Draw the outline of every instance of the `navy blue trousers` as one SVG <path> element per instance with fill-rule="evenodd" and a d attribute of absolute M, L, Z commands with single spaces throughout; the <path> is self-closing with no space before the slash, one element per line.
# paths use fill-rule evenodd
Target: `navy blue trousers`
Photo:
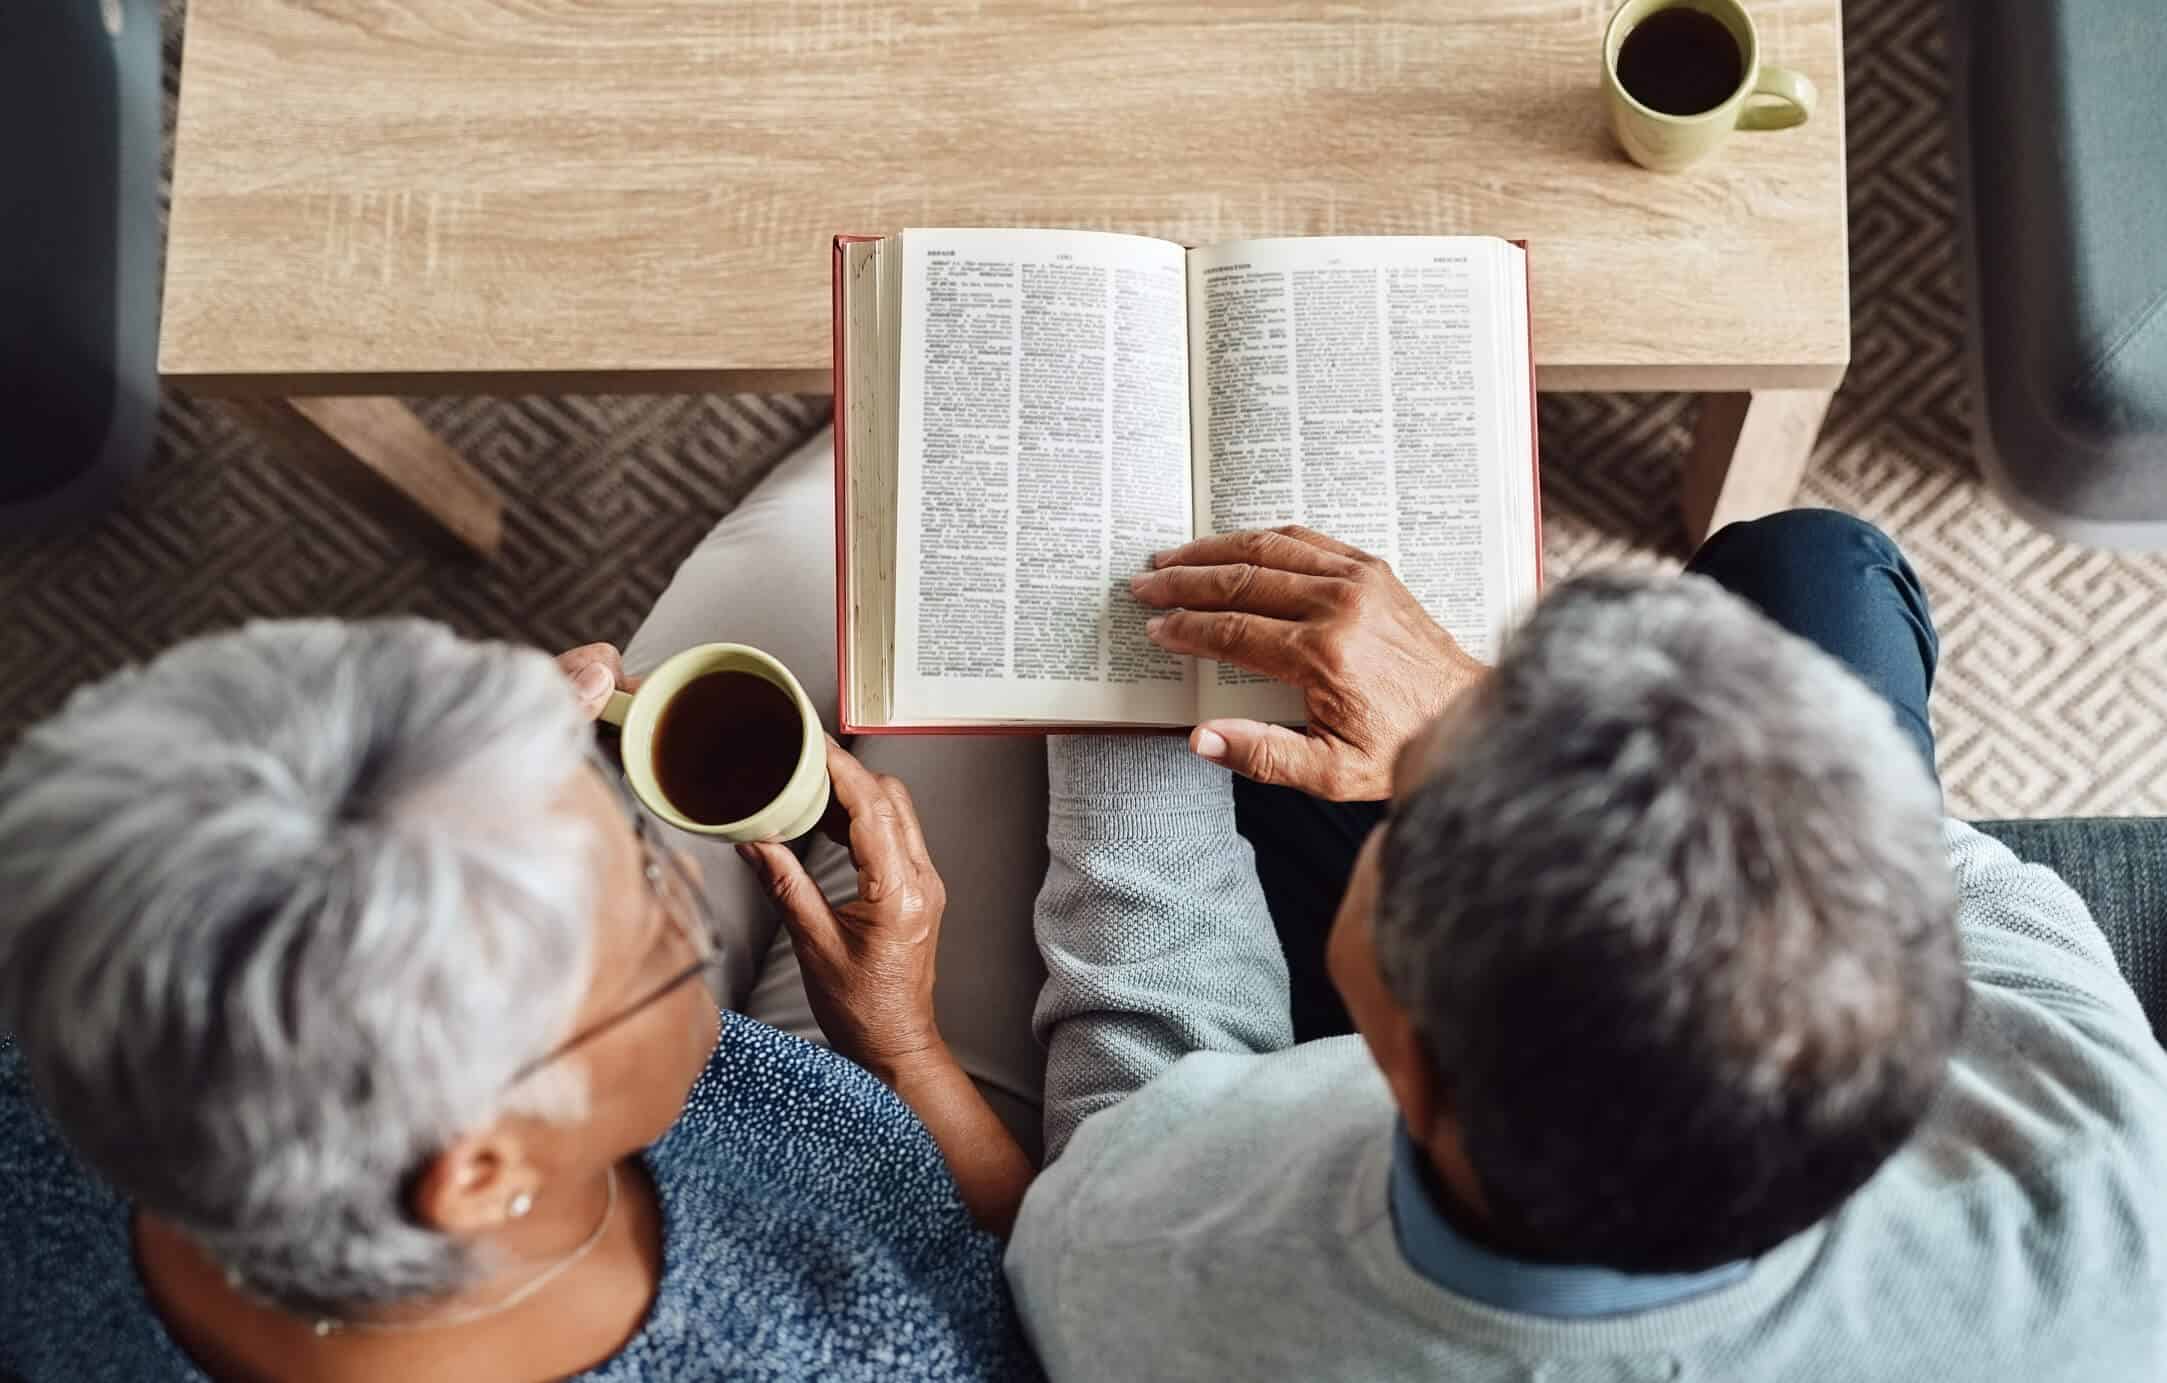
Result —
<path fill-rule="evenodd" d="M 1709 539 L 1685 568 L 1716 581 L 1764 611 L 1774 622 L 1838 658 L 1889 702 L 1931 771 L 1935 756 L 1927 706 L 1939 649 L 1924 590 L 1894 541 L 1866 521 L 1829 509 L 1798 509 L 1728 526 Z M 1352 1026 L 1323 964 L 1326 937 L 1363 841 L 1384 815 L 1383 803 L 1332 803 L 1236 778 L 1235 799 L 1238 828 L 1255 848 L 1258 872 L 1290 968 L 1295 1034 L 1302 1041 L 1349 1032 Z"/>

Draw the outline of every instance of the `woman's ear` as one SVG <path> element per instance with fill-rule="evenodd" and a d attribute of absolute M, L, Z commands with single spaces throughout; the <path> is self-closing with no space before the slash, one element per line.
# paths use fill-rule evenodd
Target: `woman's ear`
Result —
<path fill-rule="evenodd" d="M 408 1211 L 420 1224 L 443 1234 L 465 1237 L 499 1229 L 526 1216 L 542 1189 L 542 1178 L 517 1135 L 498 1125 L 457 1139 L 431 1158 L 414 1179 L 408 1193 Z"/>

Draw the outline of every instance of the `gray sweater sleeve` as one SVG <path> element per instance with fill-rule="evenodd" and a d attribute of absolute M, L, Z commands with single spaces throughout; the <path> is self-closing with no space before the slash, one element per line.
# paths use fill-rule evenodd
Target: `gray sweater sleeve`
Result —
<path fill-rule="evenodd" d="M 1958 918 L 1967 969 L 1974 984 L 2023 996 L 2067 1013 L 2103 1018 L 2145 1047 L 2152 1046 L 2148 1020 L 2116 961 L 2105 936 L 2082 899 L 2050 868 L 2021 861 L 2008 847 L 1959 821 L 1944 822 L 1944 838 L 1959 892 Z"/>
<path fill-rule="evenodd" d="M 1953 820 L 1944 830 L 1959 890 L 1959 929 L 1975 1003 L 1956 1059 L 1970 1068 L 1973 1080 L 1996 1088 L 2001 1110 L 2026 1109 L 2033 1129 L 2080 1129 L 2137 1166 L 2158 1168 L 2167 1155 L 2167 1063 L 2137 996 L 2119 970 L 2106 938 L 2079 895 L 2046 867 L 2024 863 L 2001 843 Z M 2008 1135 L 1978 1133 L 1980 1148 L 2005 1146 Z"/>
<path fill-rule="evenodd" d="M 1048 742 L 1050 863 L 1036 907 L 1035 930 L 1047 974 L 1033 1026 L 1048 1052 L 1044 1110 L 1046 1157 L 1056 1159 L 1082 1120 L 1119 1102 L 1189 1052 L 1272 1052 L 1292 1045 L 1287 968 L 1261 892 L 1250 847 L 1235 831 L 1230 773 L 1195 756 L 1180 739 L 1151 736 L 1052 737 Z"/>

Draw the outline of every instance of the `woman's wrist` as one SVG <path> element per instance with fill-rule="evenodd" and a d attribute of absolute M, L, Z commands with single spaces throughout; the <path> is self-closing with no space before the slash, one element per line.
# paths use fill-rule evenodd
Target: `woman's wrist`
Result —
<path fill-rule="evenodd" d="M 845 1053 L 892 1089 L 900 1091 L 906 1086 L 957 1067 L 956 1059 L 937 1029 L 928 1029 L 922 1038 L 913 1038 L 860 1053 Z"/>
<path fill-rule="evenodd" d="M 915 1113 L 941 1151 L 966 1206 L 982 1228 L 1005 1238 L 1037 1169 L 988 1104 L 972 1078 L 937 1033 L 931 1044 L 886 1056 L 880 1063 L 866 1065 Z"/>

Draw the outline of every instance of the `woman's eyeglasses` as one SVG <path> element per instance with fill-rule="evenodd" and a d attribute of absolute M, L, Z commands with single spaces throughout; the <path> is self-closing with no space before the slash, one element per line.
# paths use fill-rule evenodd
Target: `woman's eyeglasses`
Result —
<path fill-rule="evenodd" d="M 686 984 L 721 966 L 724 960 L 717 921 L 701 883 L 690 875 L 682 855 L 670 848 L 620 775 L 599 762 L 596 767 L 621 800 L 641 848 L 644 885 L 666 918 L 658 943 L 678 938 L 695 959 L 681 965 L 673 965 L 637 990 L 637 997 L 611 1016 L 582 1028 L 541 1057 L 520 1068 L 508 1083 L 515 1085 L 580 1046 L 621 1025 Z M 669 954 L 659 943 L 655 955 L 643 960 L 642 976 L 654 968 L 654 959 Z"/>

